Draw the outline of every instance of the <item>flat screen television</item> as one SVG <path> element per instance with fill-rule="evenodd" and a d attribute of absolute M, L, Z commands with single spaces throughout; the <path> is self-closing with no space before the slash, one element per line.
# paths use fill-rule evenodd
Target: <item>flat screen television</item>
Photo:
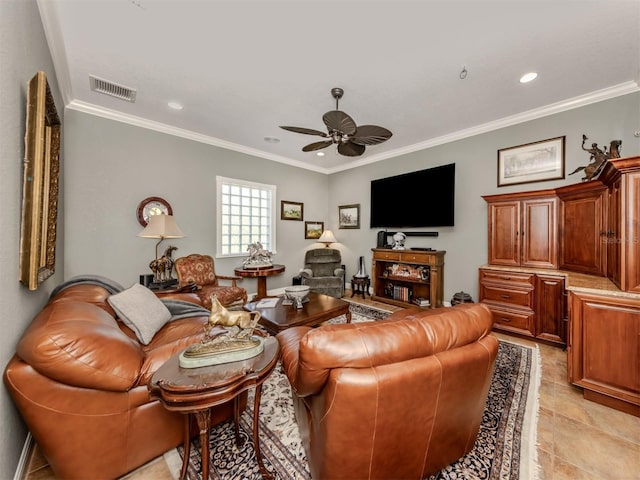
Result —
<path fill-rule="evenodd" d="M 370 228 L 413 228 L 454 226 L 455 188 L 455 163 L 371 181 L 371 195 Z"/>

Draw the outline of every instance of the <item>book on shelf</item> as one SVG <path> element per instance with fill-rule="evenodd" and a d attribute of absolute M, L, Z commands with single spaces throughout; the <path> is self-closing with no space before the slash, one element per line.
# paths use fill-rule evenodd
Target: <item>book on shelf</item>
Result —
<path fill-rule="evenodd" d="M 420 297 L 418 297 L 414 299 L 414 303 L 419 306 L 423 307 L 430 306 L 430 302 L 429 299 L 424 298 Z"/>

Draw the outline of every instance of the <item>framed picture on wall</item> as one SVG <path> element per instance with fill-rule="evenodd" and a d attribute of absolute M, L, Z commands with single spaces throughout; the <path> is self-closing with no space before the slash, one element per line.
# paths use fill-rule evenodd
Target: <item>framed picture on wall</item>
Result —
<path fill-rule="evenodd" d="M 565 162 L 565 136 L 554 138 L 503 149 L 498 150 L 498 187 L 510 185 L 552 180 L 565 178 L 565 172 L 564 168 Z"/>
<path fill-rule="evenodd" d="M 303 221 L 303 203 L 283 200 L 281 202 L 281 220 L 290 220 Z"/>
<path fill-rule="evenodd" d="M 338 207 L 339 215 L 339 229 L 360 229 L 360 204 L 353 204 L 351 205 L 344 205 Z"/>
<path fill-rule="evenodd" d="M 305 221 L 305 239 L 319 239 L 322 234 L 324 230 L 324 222 Z"/>

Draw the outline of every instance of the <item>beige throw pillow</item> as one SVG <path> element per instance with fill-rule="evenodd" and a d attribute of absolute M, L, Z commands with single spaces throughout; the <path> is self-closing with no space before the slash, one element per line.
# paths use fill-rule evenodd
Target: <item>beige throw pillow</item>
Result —
<path fill-rule="evenodd" d="M 156 334 L 171 318 L 171 313 L 158 297 L 149 289 L 139 284 L 134 284 L 132 287 L 109 297 L 108 301 L 118 316 L 120 320 L 133 330 L 142 344 L 148 345 Z"/>

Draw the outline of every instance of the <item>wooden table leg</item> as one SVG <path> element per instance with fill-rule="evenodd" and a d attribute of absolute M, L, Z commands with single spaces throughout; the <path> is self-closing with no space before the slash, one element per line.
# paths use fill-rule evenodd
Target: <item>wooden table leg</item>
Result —
<path fill-rule="evenodd" d="M 209 462 L 210 458 L 209 437 L 210 415 L 210 409 L 208 408 L 205 410 L 198 411 L 194 413 L 196 417 L 200 435 L 202 463 L 202 479 L 209 479 Z"/>
<path fill-rule="evenodd" d="M 233 401 L 234 403 L 233 407 L 234 419 L 234 425 L 236 441 L 236 445 L 239 447 L 244 443 L 240 435 L 239 424 L 240 411 L 239 405 L 240 401 L 239 396 L 236 396 Z"/>
<path fill-rule="evenodd" d="M 351 311 L 347 311 L 346 316 L 346 323 L 351 323 L 352 316 Z"/>
<path fill-rule="evenodd" d="M 267 295 L 266 281 L 266 277 L 264 276 L 259 276 L 261 277 L 257 277 L 257 294 L 254 298 L 254 300 L 259 300 L 266 297 Z"/>
<path fill-rule="evenodd" d="M 253 428 L 253 436 L 255 453 L 261 474 L 262 474 L 263 479 L 272 480 L 274 479 L 274 475 L 267 470 L 263 463 L 259 441 L 259 411 L 262 385 L 260 382 L 255 389 L 254 407 Z"/>
<path fill-rule="evenodd" d="M 190 457 L 190 451 L 191 443 L 190 432 L 191 414 L 184 414 L 184 430 L 183 449 L 184 451 L 183 462 L 180 475 L 180 480 L 186 480 L 186 476 L 188 468 Z"/>

